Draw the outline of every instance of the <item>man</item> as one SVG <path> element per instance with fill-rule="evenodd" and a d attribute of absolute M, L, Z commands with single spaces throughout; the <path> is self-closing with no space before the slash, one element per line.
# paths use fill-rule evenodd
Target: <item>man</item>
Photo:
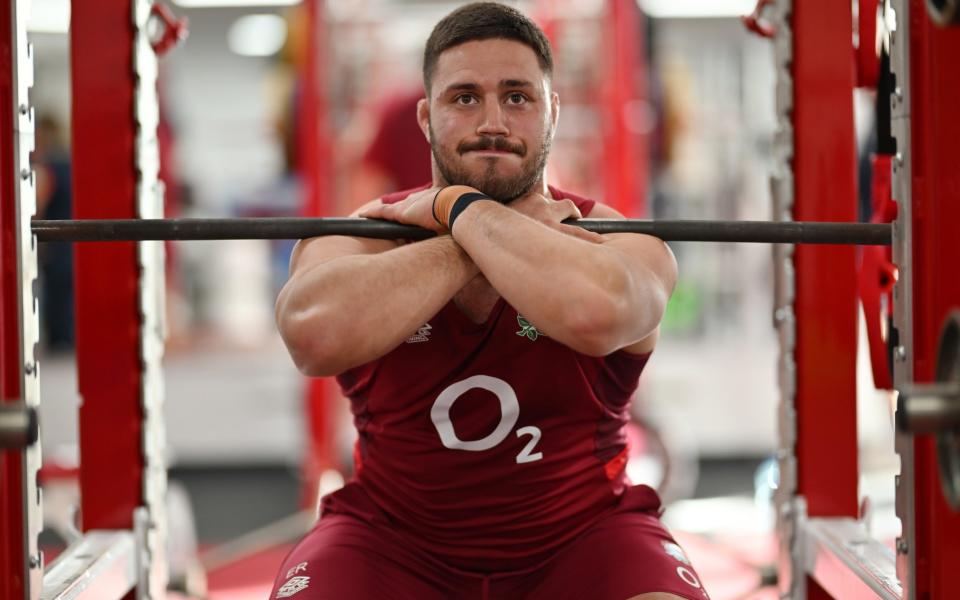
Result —
<path fill-rule="evenodd" d="M 613 209 L 546 186 L 544 167 L 559 114 L 558 96 L 551 91 L 552 56 L 543 32 L 516 10 L 492 3 L 476 3 L 455 10 L 437 25 L 426 44 L 424 63 L 425 98 L 418 106 L 418 120 L 433 150 L 433 186 L 368 203 L 357 215 L 414 224 L 437 231 L 438 237 L 417 243 L 338 237 L 304 240 L 293 255 L 290 279 L 277 301 L 278 325 L 295 363 L 308 375 L 335 375 L 351 403 L 359 435 L 356 480 L 324 500 L 321 520 L 283 563 L 272 598 L 478 598 L 703 599 L 707 596 L 686 557 L 659 522 L 659 500 L 651 489 L 625 480 L 626 444 L 623 431 L 631 394 L 657 340 L 658 325 L 677 276 L 674 258 L 662 241 L 642 235 L 596 235 L 561 222 L 572 217 L 621 218 Z"/>
<path fill-rule="evenodd" d="M 376 108 L 376 125 L 371 140 L 351 177 L 352 193 L 357 200 L 350 210 L 374 197 L 398 190 L 410 189 L 419 186 L 432 178 L 431 149 L 428 142 L 420 132 L 416 108 L 420 99 L 424 97 L 423 86 L 418 86 L 415 90 L 403 89 L 387 90 L 387 100 Z"/>

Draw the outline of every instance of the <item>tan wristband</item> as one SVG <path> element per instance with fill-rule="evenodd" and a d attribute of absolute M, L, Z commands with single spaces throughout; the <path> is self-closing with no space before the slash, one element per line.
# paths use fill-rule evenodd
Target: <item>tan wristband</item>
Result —
<path fill-rule="evenodd" d="M 461 185 L 453 185 L 442 188 L 434 198 L 433 209 L 434 216 L 439 223 L 445 227 L 449 227 L 449 223 L 451 212 L 456 201 L 461 195 L 468 193 L 478 193 L 478 190 L 469 186 Z"/>

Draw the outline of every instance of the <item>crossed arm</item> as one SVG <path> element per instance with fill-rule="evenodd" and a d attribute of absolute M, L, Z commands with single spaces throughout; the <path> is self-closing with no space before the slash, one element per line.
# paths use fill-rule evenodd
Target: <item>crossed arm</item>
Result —
<path fill-rule="evenodd" d="M 653 237 L 633 234 L 594 235 L 559 223 L 569 216 L 580 217 L 570 201 L 553 201 L 534 194 L 507 206 L 485 201 L 472 204 L 456 221 L 454 234 L 406 245 L 388 241 L 341 237 L 316 238 L 299 243 L 291 262 L 291 276 L 277 300 L 277 323 L 296 365 L 309 375 L 331 375 L 373 360 L 389 352 L 426 322 L 475 276 L 482 274 L 499 293 L 542 332 L 580 352 L 600 357 L 622 348 L 637 351 L 650 349 L 676 278 L 676 263 L 667 245 Z M 439 230 L 428 209 L 435 190 L 426 190 L 395 205 L 368 204 L 358 214 L 406 222 Z M 616 211 L 598 204 L 590 216 L 618 219 Z"/>

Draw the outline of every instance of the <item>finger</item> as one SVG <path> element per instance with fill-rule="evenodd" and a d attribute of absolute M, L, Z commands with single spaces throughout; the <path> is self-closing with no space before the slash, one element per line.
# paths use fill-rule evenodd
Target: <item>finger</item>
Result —
<path fill-rule="evenodd" d="M 579 209 L 574 202 L 568 199 L 564 199 L 560 204 L 562 208 L 566 211 L 568 216 L 564 217 L 564 219 L 569 218 L 579 219 L 583 217 Z"/>
<path fill-rule="evenodd" d="M 365 209 L 359 212 L 357 216 L 364 218 L 379 218 L 383 211 L 385 205 L 375 205 L 375 206 Z"/>
<path fill-rule="evenodd" d="M 379 218 L 391 220 L 396 220 L 397 216 L 403 214 L 403 211 L 406 205 L 406 201 L 401 201 L 396 203 L 385 205 L 381 209 Z"/>
<path fill-rule="evenodd" d="M 388 205 L 381 205 L 373 207 L 367 212 L 361 215 L 367 218 L 371 218 L 385 220 L 395 220 L 395 216 L 397 212 L 397 204 L 390 204 Z"/>

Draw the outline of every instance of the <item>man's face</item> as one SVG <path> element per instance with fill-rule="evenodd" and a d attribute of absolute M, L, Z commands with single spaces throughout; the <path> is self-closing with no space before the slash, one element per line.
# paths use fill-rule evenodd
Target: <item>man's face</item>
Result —
<path fill-rule="evenodd" d="M 429 98 L 417 109 L 421 125 L 428 135 L 437 167 L 448 184 L 470 185 L 503 203 L 524 195 L 541 182 L 558 114 L 558 102 L 532 48 L 513 40 L 491 39 L 465 43 L 446 50 L 440 55 L 434 71 Z"/>

